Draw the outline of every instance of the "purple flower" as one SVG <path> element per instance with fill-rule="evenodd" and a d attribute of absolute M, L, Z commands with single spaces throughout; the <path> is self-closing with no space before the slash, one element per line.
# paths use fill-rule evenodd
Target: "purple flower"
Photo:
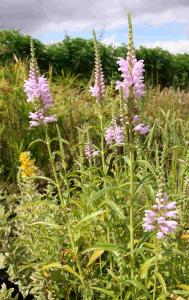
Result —
<path fill-rule="evenodd" d="M 110 126 L 106 129 L 105 138 L 107 144 L 113 144 L 111 143 L 120 144 L 118 145 L 124 144 L 124 134 L 123 127 L 120 126 L 116 124 L 114 124 Z"/>
<path fill-rule="evenodd" d="M 132 121 L 134 123 L 138 122 L 140 119 L 139 115 L 134 115 Z"/>
<path fill-rule="evenodd" d="M 109 126 L 106 130 L 105 137 L 106 143 L 109 144 L 113 143 L 115 138 L 115 134 L 114 127 L 113 126 Z"/>
<path fill-rule="evenodd" d="M 92 159 L 94 157 L 98 156 L 99 152 L 100 151 L 96 151 L 93 146 L 89 143 L 86 143 L 84 147 L 85 158 L 86 157 L 88 159 Z"/>
<path fill-rule="evenodd" d="M 43 123 L 44 124 L 53 123 L 51 122 L 56 122 L 57 120 L 56 116 L 55 115 L 45 116 L 45 112 L 44 109 L 41 109 L 39 110 L 34 113 L 30 112 L 29 114 L 29 118 L 31 119 L 30 123 L 30 127 L 35 127 L 39 126 Z"/>
<path fill-rule="evenodd" d="M 90 87 L 90 91 L 92 95 L 93 96 L 97 98 L 97 100 L 101 100 L 102 96 L 103 98 L 105 94 L 105 90 L 104 77 L 103 72 L 101 66 L 100 67 L 96 66 L 95 77 L 95 82 L 94 86 L 92 86 Z"/>
<path fill-rule="evenodd" d="M 116 144 L 124 144 L 124 135 L 123 128 L 120 126 L 116 125 L 115 128 L 115 140 Z"/>
<path fill-rule="evenodd" d="M 176 229 L 178 222 L 174 219 L 177 219 L 178 215 L 178 213 L 176 209 L 176 202 L 170 202 L 168 203 L 169 196 L 165 193 L 158 193 L 156 196 L 156 203 L 157 204 L 153 205 L 153 210 L 146 210 L 145 213 L 144 222 L 143 226 L 145 231 L 156 231 L 156 237 L 160 239 L 160 238 L 164 238 L 164 236 L 174 232 Z"/>
<path fill-rule="evenodd" d="M 36 127 L 41 125 L 50 123 L 58 121 L 55 115 L 48 115 L 48 109 L 53 106 L 52 105 L 52 100 L 47 80 L 44 76 L 36 77 L 34 69 L 30 69 L 29 74 L 29 79 L 25 80 L 24 87 L 27 97 L 27 101 L 36 104 L 37 110 L 37 111 L 33 113 L 31 111 L 29 114 L 29 118 L 31 119 L 30 123 L 30 127 Z"/>
<path fill-rule="evenodd" d="M 119 64 L 119 68 L 118 70 L 122 72 L 121 78 L 122 76 L 123 80 L 124 81 L 117 81 L 116 85 L 116 89 L 123 89 L 123 93 L 125 97 L 126 98 L 127 98 L 131 95 L 132 95 L 137 98 L 142 96 L 143 94 L 144 96 L 144 86 L 143 79 L 144 65 L 143 60 L 141 60 L 137 61 L 135 55 L 132 56 L 132 62 L 130 59 L 130 53 L 128 53 L 127 59 L 120 58 L 117 62 Z"/>
<path fill-rule="evenodd" d="M 157 232 L 156 237 L 159 239 L 164 238 L 164 233 L 160 231 L 161 232 Z"/>
<path fill-rule="evenodd" d="M 52 100 L 47 80 L 44 76 L 41 76 L 36 79 L 35 80 L 34 73 L 31 69 L 30 71 L 29 79 L 27 80 L 25 80 L 24 89 L 26 93 L 28 98 L 27 101 L 30 102 L 34 102 L 35 100 L 40 98 L 41 101 L 44 108 L 48 108 L 52 106 Z"/>
<path fill-rule="evenodd" d="M 144 135 L 148 133 L 149 131 L 150 126 L 142 124 L 139 124 L 135 126 L 133 130 L 136 132 L 141 133 L 139 134 Z"/>
<path fill-rule="evenodd" d="M 99 53 L 99 50 L 96 38 L 96 35 L 94 31 L 93 34 L 94 38 L 95 56 L 95 85 L 90 87 L 90 91 L 92 95 L 92 96 L 96 97 L 97 101 L 101 101 L 105 94 L 105 89 L 104 76 L 102 67 L 101 60 Z"/>

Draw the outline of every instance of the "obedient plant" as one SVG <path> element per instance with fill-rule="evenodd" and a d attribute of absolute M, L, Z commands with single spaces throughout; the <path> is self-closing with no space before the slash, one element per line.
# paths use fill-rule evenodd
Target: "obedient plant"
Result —
<path fill-rule="evenodd" d="M 95 150 L 93 146 L 92 147 L 91 142 L 90 144 L 89 142 L 85 144 L 84 148 L 84 152 L 85 156 L 87 159 L 91 159 L 97 156 L 98 156 L 99 152 Z"/>
<path fill-rule="evenodd" d="M 92 86 L 90 87 L 90 91 L 93 97 L 94 96 L 97 100 L 97 101 L 101 101 L 105 94 L 105 89 L 104 76 L 102 67 L 101 60 L 99 52 L 98 43 L 97 45 L 96 35 L 94 31 L 93 34 L 94 39 L 95 55 L 95 81 L 94 86 Z"/>
<path fill-rule="evenodd" d="M 119 66 L 118 70 L 122 72 L 121 78 L 122 76 L 123 80 L 124 81 L 117 81 L 116 85 L 116 89 L 121 89 L 126 100 L 130 97 L 132 97 L 139 98 L 144 95 L 144 75 L 143 77 L 144 69 L 144 61 L 142 60 L 137 61 L 134 51 L 133 46 L 133 39 L 132 26 L 130 16 L 129 17 L 129 45 L 128 54 L 126 59 L 122 58 L 119 58 L 117 62 Z"/>
<path fill-rule="evenodd" d="M 136 125 L 133 130 L 136 132 L 141 133 L 139 134 L 144 135 L 148 133 L 149 131 L 150 126 L 149 125 L 145 125 L 141 123 L 141 124 Z"/>
<path fill-rule="evenodd" d="M 120 126 L 115 123 L 113 124 L 107 128 L 105 134 L 105 138 L 106 142 L 108 145 L 112 144 L 116 143 L 114 144 L 120 145 L 124 144 L 124 132 L 123 127 Z"/>
<path fill-rule="evenodd" d="M 144 70 L 144 61 L 142 60 L 137 61 L 134 50 L 133 43 L 133 38 L 132 25 L 130 15 L 128 18 L 129 38 L 128 53 L 126 59 L 120 57 L 117 62 L 119 66 L 118 70 L 122 72 L 121 76 L 123 79 L 123 81 L 116 81 L 116 89 L 121 90 L 125 99 L 127 103 L 127 109 L 128 117 L 130 124 L 137 122 L 140 118 L 139 116 L 134 114 L 138 107 L 137 100 L 141 98 L 145 94 L 144 75 L 143 76 Z M 148 133 L 150 126 L 149 126 L 142 123 L 135 126 L 133 130 L 143 135 Z"/>
<path fill-rule="evenodd" d="M 159 192 L 156 196 L 156 204 L 153 205 L 153 209 L 151 210 L 147 210 L 145 211 L 144 226 L 145 231 L 152 231 L 156 232 L 156 237 L 159 239 L 163 238 L 167 235 L 171 233 L 174 233 L 176 229 L 178 224 L 176 220 L 174 220 L 178 218 L 178 213 L 176 207 L 176 203 L 175 201 L 171 202 L 167 201 L 169 200 L 169 196 L 165 193 Z"/>
<path fill-rule="evenodd" d="M 29 115 L 30 120 L 31 118 L 30 125 L 32 127 L 34 127 L 49 123 L 56 122 L 57 119 L 55 115 L 49 115 L 49 110 L 52 106 L 52 99 L 49 88 L 47 80 L 44 76 L 39 76 L 39 72 L 37 64 L 35 57 L 35 52 L 33 42 L 31 38 L 31 60 L 29 74 L 29 79 L 25 81 L 24 85 L 24 89 L 26 93 L 28 102 L 32 102 L 34 104 L 36 111 L 34 112 L 30 112 Z"/>

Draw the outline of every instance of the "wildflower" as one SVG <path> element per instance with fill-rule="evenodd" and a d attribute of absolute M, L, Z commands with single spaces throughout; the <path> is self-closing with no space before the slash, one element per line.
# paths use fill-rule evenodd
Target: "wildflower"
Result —
<path fill-rule="evenodd" d="M 22 152 L 19 157 L 19 160 L 21 165 L 20 169 L 21 167 L 21 176 L 24 177 L 30 177 L 35 175 L 35 169 L 34 160 L 31 160 L 30 157 L 30 152 Z"/>
<path fill-rule="evenodd" d="M 27 96 L 27 101 L 35 104 L 37 108 L 37 111 L 29 114 L 30 120 L 31 118 L 30 125 L 31 127 L 38 126 L 42 125 L 40 124 L 45 124 L 57 121 L 57 119 L 55 115 L 48 115 L 48 110 L 53 106 L 50 91 L 47 80 L 44 76 L 38 76 L 37 66 L 36 61 L 34 55 L 34 47 L 32 41 L 31 42 L 31 55 L 32 57 L 30 67 L 29 75 L 29 79 L 25 81 L 24 86 L 24 90 Z"/>
<path fill-rule="evenodd" d="M 101 67 L 99 71 L 96 67 L 95 74 L 95 82 L 94 86 L 91 86 L 90 89 L 91 94 L 99 100 L 104 96 L 105 92 L 105 90 L 104 77 L 103 72 Z"/>
<path fill-rule="evenodd" d="M 114 124 L 110 126 L 106 129 L 105 138 L 107 144 L 115 143 L 118 144 L 124 144 L 124 134 L 123 127 L 120 126 L 116 124 Z"/>
<path fill-rule="evenodd" d="M 45 112 L 44 109 L 41 109 L 35 112 L 36 113 L 31 113 L 30 111 L 29 116 L 29 118 L 33 121 L 30 121 L 30 126 L 33 127 L 39 126 L 42 124 L 40 123 L 46 124 L 54 122 L 56 122 L 57 119 L 55 115 L 45 116 Z"/>
<path fill-rule="evenodd" d="M 157 204 L 153 205 L 153 210 L 147 210 L 145 211 L 145 215 L 143 227 L 144 227 L 145 231 L 156 231 L 156 237 L 160 239 L 171 233 L 174 233 L 178 224 L 176 220 L 178 216 L 178 213 L 176 209 L 176 202 L 168 202 L 169 196 L 165 193 L 158 193 L 156 196 L 156 203 Z"/>
<path fill-rule="evenodd" d="M 141 133 L 139 134 L 144 135 L 148 133 L 149 131 L 150 126 L 142 124 L 139 124 L 135 126 L 133 130 L 136 132 Z"/>
<path fill-rule="evenodd" d="M 118 70 L 122 72 L 123 81 L 117 81 L 116 85 L 116 89 L 121 89 L 122 87 L 125 98 L 128 98 L 131 94 L 135 97 L 138 98 L 144 95 L 144 86 L 143 79 L 144 65 L 143 60 L 141 60 L 137 61 L 134 54 L 132 56 L 132 64 L 130 61 L 130 56 L 128 54 L 127 59 L 120 58 L 117 62 L 120 66 Z"/>
<path fill-rule="evenodd" d="M 134 115 L 132 119 L 132 122 L 135 123 L 139 121 L 140 119 L 139 115 Z"/>
<path fill-rule="evenodd" d="M 93 146 L 89 143 L 86 143 L 84 147 L 85 158 L 86 157 L 88 159 L 92 159 L 94 157 L 98 156 L 99 152 L 100 151 L 96 151 Z"/>
<path fill-rule="evenodd" d="M 90 91 L 92 95 L 92 96 L 96 97 L 97 101 L 100 101 L 105 94 L 105 89 L 104 76 L 102 68 L 100 56 L 95 33 L 93 32 L 94 37 L 95 55 L 95 85 L 90 87 Z"/>
<path fill-rule="evenodd" d="M 129 40 L 129 48 L 128 52 L 127 57 L 126 59 L 122 58 L 119 58 L 117 62 L 119 66 L 118 70 L 122 72 L 121 78 L 122 76 L 123 80 L 124 81 L 117 81 L 116 85 L 116 89 L 122 89 L 124 97 L 127 99 L 131 96 L 137 98 L 141 97 L 144 93 L 144 81 L 143 83 L 144 77 L 143 75 L 144 71 L 144 61 L 142 60 L 137 61 L 133 48 L 133 39 L 132 24 L 131 19 L 129 14 L 128 18 Z"/>

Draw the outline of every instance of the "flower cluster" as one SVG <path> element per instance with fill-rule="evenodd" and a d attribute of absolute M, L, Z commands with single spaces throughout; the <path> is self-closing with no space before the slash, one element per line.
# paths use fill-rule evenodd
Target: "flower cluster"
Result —
<path fill-rule="evenodd" d="M 91 159 L 97 156 L 98 156 L 99 152 L 100 151 L 96 151 L 93 146 L 89 143 L 86 143 L 84 147 L 84 152 L 85 156 L 87 159 Z"/>
<path fill-rule="evenodd" d="M 34 74 L 34 70 L 30 70 L 29 79 L 25 80 L 24 89 L 27 95 L 27 101 L 30 102 L 36 102 L 39 106 L 40 107 L 35 113 L 31 113 L 29 114 L 30 120 L 31 118 L 30 125 L 31 127 L 49 123 L 54 122 L 58 119 L 55 117 L 57 116 L 53 115 L 48 116 L 47 113 L 48 109 L 53 106 L 52 105 L 52 100 L 47 80 L 44 76 L 39 76 L 41 77 L 36 78 Z"/>
<path fill-rule="evenodd" d="M 156 203 L 157 204 L 153 205 L 153 210 L 147 210 L 145 211 L 145 215 L 143 227 L 144 227 L 145 231 L 154 231 L 156 232 L 156 236 L 158 239 L 163 238 L 167 235 L 174 232 L 176 229 L 178 223 L 175 219 L 179 218 L 178 217 L 178 213 L 176 209 L 176 202 L 168 202 L 169 197 L 167 193 L 163 193 L 163 195 L 160 191 L 156 196 Z"/>
<path fill-rule="evenodd" d="M 144 65 L 143 60 L 139 60 L 138 62 L 134 54 L 132 52 L 132 60 L 130 57 L 130 53 L 128 53 L 127 59 L 120 58 L 117 62 L 119 66 L 118 70 L 122 72 L 121 78 L 122 76 L 123 80 L 124 81 L 117 81 L 116 85 L 116 89 L 120 89 L 122 88 L 125 98 L 127 98 L 132 95 L 137 98 L 142 96 L 144 93 L 144 86 L 143 79 L 144 79 L 143 75 L 144 69 Z"/>
<path fill-rule="evenodd" d="M 90 91 L 92 95 L 93 96 L 97 98 L 97 100 L 99 100 L 104 96 L 105 92 L 104 76 L 103 73 L 102 68 L 97 66 L 95 69 L 95 82 L 94 86 L 92 86 L 90 87 Z"/>
<path fill-rule="evenodd" d="M 35 175 L 35 169 L 34 160 L 31 160 L 30 157 L 30 152 L 22 152 L 19 157 L 19 159 L 21 166 L 21 175 L 23 178 L 26 177 L 30 177 Z"/>
<path fill-rule="evenodd" d="M 138 134 L 144 135 L 148 133 L 150 128 L 150 126 L 148 125 L 142 124 L 144 123 L 140 123 L 136 125 L 135 126 L 133 129 L 134 131 L 140 133 Z M 133 118 L 132 123 L 135 124 L 139 122 L 140 122 L 140 117 L 138 115 L 134 115 Z"/>
<path fill-rule="evenodd" d="M 111 144 L 113 143 L 120 144 L 124 144 L 124 132 L 123 127 L 116 125 L 118 124 L 114 124 L 110 126 L 106 129 L 105 138 L 107 144 Z"/>
<path fill-rule="evenodd" d="M 52 98 L 50 93 L 49 86 L 47 80 L 44 76 L 38 76 L 37 65 L 34 55 L 34 48 L 32 40 L 31 43 L 31 54 L 32 58 L 30 66 L 29 76 L 29 80 L 25 80 L 24 86 L 24 90 L 27 96 L 27 101 L 35 103 L 36 109 L 37 109 L 34 113 L 30 113 L 29 115 L 30 119 L 31 119 L 30 124 L 31 127 L 49 123 L 54 122 L 57 120 L 56 116 L 54 115 L 48 115 L 48 111 L 52 106 Z"/>

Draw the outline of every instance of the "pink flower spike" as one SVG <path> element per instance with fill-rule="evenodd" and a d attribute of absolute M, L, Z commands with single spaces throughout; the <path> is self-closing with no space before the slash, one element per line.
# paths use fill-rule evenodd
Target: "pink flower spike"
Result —
<path fill-rule="evenodd" d="M 175 231 L 177 227 L 178 223 L 176 220 L 178 217 L 178 213 L 176 209 L 176 202 L 172 202 L 168 203 L 169 195 L 168 197 L 167 193 L 162 194 L 162 192 L 156 195 L 156 203 L 157 204 L 153 205 L 153 210 L 147 210 L 145 211 L 145 215 L 143 227 L 144 227 L 145 231 L 156 231 L 156 237 L 159 239 L 164 238 L 166 234 L 167 235 L 175 232 Z M 163 201 L 163 204 L 159 204 Z M 170 210 L 173 209 L 175 210 Z"/>
<path fill-rule="evenodd" d="M 137 61 L 135 55 L 132 56 L 132 63 L 130 63 L 130 53 L 128 53 L 127 59 L 119 58 L 117 62 L 119 66 L 118 70 L 122 72 L 122 73 L 121 77 L 123 78 L 123 82 L 117 82 L 116 89 L 121 89 L 122 87 L 125 98 L 129 98 L 131 92 L 134 97 L 138 98 L 144 95 L 144 85 L 143 81 L 144 77 L 143 75 L 144 71 L 144 65 L 143 60 L 141 60 Z M 132 64 L 132 68 L 131 70 L 131 66 Z"/>

